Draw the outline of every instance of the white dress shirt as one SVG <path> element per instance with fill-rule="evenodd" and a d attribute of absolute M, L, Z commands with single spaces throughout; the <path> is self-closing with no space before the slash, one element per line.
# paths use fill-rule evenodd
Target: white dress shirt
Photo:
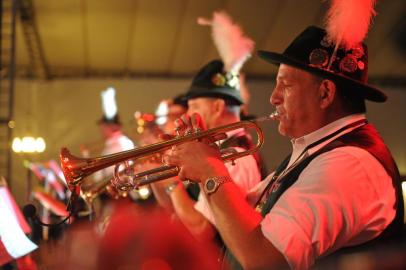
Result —
<path fill-rule="evenodd" d="M 284 192 L 268 214 L 264 218 L 261 223 L 261 228 L 264 235 L 285 257 L 292 269 L 307 269 L 314 263 L 317 258 L 327 255 L 342 247 L 360 244 L 376 237 L 389 225 L 394 218 L 396 212 L 394 208 L 396 198 L 391 178 L 380 163 L 370 153 L 363 149 L 351 146 L 345 146 L 336 148 L 318 156 L 303 170 L 298 179 L 288 190 Z M 365 117 L 359 114 L 345 117 L 305 136 L 292 141 L 293 149 L 292 156 L 286 171 L 296 160 L 307 146 L 340 129 Z M 308 150 L 308 154 L 312 154 L 339 136 L 349 132 L 357 127 L 352 127 L 324 142 Z M 249 200 L 259 195 L 271 178 L 269 176 L 248 195 Z"/>
<path fill-rule="evenodd" d="M 133 142 L 126 136 L 120 131 L 115 133 L 110 138 L 106 139 L 104 148 L 102 151 L 101 155 L 103 156 L 112 154 L 128 150 L 134 149 L 135 146 Z M 108 177 L 112 177 L 114 170 L 115 166 L 111 166 L 106 168 L 105 168 L 96 172 L 93 177 L 95 180 L 99 181 L 107 178 Z"/>

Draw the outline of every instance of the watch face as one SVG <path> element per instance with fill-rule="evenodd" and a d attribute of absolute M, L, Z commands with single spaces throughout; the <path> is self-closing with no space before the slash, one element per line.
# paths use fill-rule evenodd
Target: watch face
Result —
<path fill-rule="evenodd" d="M 211 191 L 215 188 L 216 184 L 216 183 L 213 179 L 209 179 L 208 181 L 207 179 L 206 186 L 207 191 Z"/>

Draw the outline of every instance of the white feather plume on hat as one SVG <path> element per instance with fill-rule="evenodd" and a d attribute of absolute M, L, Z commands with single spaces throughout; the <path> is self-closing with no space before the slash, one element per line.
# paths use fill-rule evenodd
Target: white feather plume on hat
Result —
<path fill-rule="evenodd" d="M 101 92 L 102 104 L 103 112 L 105 117 L 109 120 L 113 119 L 117 114 L 117 106 L 115 98 L 115 90 L 113 87 L 109 87 L 104 91 Z"/>
<path fill-rule="evenodd" d="M 255 44 L 251 39 L 245 36 L 239 25 L 235 24 L 227 13 L 223 11 L 214 11 L 212 19 L 210 19 L 199 17 L 197 21 L 199 25 L 208 25 L 212 27 L 212 36 L 216 47 L 225 66 L 225 71 L 232 74 L 238 74 L 241 68 L 251 55 Z"/>
<path fill-rule="evenodd" d="M 326 18 L 325 22 L 328 40 L 337 46 L 342 46 L 347 50 L 353 48 L 361 43 L 365 39 L 373 16 L 376 15 L 374 8 L 376 0 L 331 0 L 331 2 Z"/>

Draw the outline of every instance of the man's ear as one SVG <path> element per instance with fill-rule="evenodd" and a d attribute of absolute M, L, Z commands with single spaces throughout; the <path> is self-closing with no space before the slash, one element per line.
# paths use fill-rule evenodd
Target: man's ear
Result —
<path fill-rule="evenodd" d="M 222 115 L 226 105 L 224 100 L 219 98 L 216 98 L 212 104 L 212 112 L 218 116 L 220 116 Z"/>
<path fill-rule="evenodd" d="M 321 83 L 319 87 L 319 99 L 320 109 L 324 109 L 330 106 L 333 102 L 336 96 L 336 85 L 333 81 L 325 79 L 321 82 Z"/>

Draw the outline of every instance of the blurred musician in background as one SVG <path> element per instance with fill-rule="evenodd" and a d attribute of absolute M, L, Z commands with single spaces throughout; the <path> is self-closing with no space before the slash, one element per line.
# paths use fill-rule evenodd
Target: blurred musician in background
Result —
<path fill-rule="evenodd" d="M 135 126 L 134 139 L 139 147 L 156 143 L 160 140 L 159 136 L 163 133 L 160 127 L 156 123 L 155 119 L 157 119 L 155 115 L 151 113 L 144 113 L 137 110 L 134 114 L 135 122 Z"/>
<path fill-rule="evenodd" d="M 203 116 L 203 123 L 208 129 L 240 121 L 240 116 L 248 114 L 249 91 L 245 84 L 245 77 L 240 78 L 242 66 L 250 57 L 254 47 L 254 41 L 246 36 L 242 30 L 225 11 L 215 11 L 211 19 L 200 17 L 196 20 L 198 24 L 211 27 L 211 36 L 222 60 L 215 60 L 210 62 L 201 69 L 194 78 L 190 87 L 184 99 L 188 102 L 188 114 L 199 113 Z M 205 199 L 201 196 L 199 186 L 195 184 L 189 184 L 184 188 L 178 179 L 166 181 L 165 190 L 170 199 L 168 203 L 168 197 L 164 197 L 162 190 L 163 184 L 153 185 L 157 197 L 162 197 L 161 204 L 175 212 L 180 219 L 190 231 L 200 238 L 210 238 L 215 234 L 213 217 Z M 242 159 L 234 166 L 228 166 L 230 173 L 236 177 L 239 186 L 243 193 L 262 178 L 259 172 L 266 170 L 258 152 Z M 241 150 L 251 148 L 252 144 L 250 136 L 243 130 L 233 133 L 229 133 L 219 146 L 224 149 L 233 148 Z M 172 132 L 167 130 L 168 135 Z"/>
<path fill-rule="evenodd" d="M 187 112 L 188 106 L 187 101 L 184 94 L 180 94 L 171 99 L 166 99 L 161 101 L 158 106 L 155 113 L 156 117 L 155 121 L 160 127 L 164 134 L 171 134 L 175 129 L 175 120 L 179 118 Z"/>
<path fill-rule="evenodd" d="M 103 115 L 101 119 L 99 119 L 97 123 L 104 140 L 104 146 L 102 151 L 99 155 L 104 156 L 132 149 L 135 147 L 133 141 L 122 132 L 122 124 L 118 113 L 116 100 L 115 98 L 116 92 L 114 88 L 110 87 L 101 93 Z M 82 188 L 84 190 L 90 190 L 101 183 L 103 187 L 108 185 L 110 180 L 113 176 L 114 170 L 114 166 L 112 166 L 98 171 L 84 181 Z M 96 207 L 91 211 L 95 210 L 97 216 L 97 212 L 101 211 L 109 205 L 107 202 L 111 201 L 110 195 L 105 192 L 97 193 L 97 199 L 99 200 L 93 202 L 93 198 L 91 198 L 90 204 L 90 208 Z M 106 184 L 102 184 L 103 181 Z"/>
<path fill-rule="evenodd" d="M 137 126 L 136 128 L 137 138 L 137 144 L 140 146 L 150 145 L 162 141 L 162 135 L 171 133 L 174 131 L 175 127 L 174 121 L 187 112 L 187 101 L 183 99 L 184 95 L 180 94 L 172 98 L 161 100 L 156 109 L 154 114 L 148 113 L 142 113 L 138 111 L 134 114 Z M 161 160 L 160 156 L 156 155 L 135 164 L 135 170 L 139 172 L 141 171 L 145 171 L 154 167 L 160 166 Z M 128 192 L 131 198 L 135 200 L 139 198 L 141 192 L 141 195 L 146 196 L 148 191 L 150 191 L 150 185 L 145 185 L 136 190 L 131 190 Z M 155 193 L 154 198 L 162 205 L 166 204 L 167 196 L 161 198 L 160 193 Z"/>
<path fill-rule="evenodd" d="M 204 125 L 208 128 L 212 128 L 240 121 L 240 107 L 243 103 L 237 84 L 232 84 L 229 80 L 238 80 L 238 77 L 227 78 L 225 74 L 223 61 L 215 60 L 204 65 L 194 78 L 190 87 L 184 98 L 188 103 L 188 115 L 198 112 L 202 115 Z M 187 192 L 181 181 L 177 177 L 152 184 L 156 197 L 162 198 L 166 197 L 169 202 L 160 203 L 170 211 L 173 211 L 180 220 L 195 237 L 202 240 L 213 240 L 216 235 L 216 231 L 214 227 L 215 221 L 213 218 L 212 212 L 204 196 L 198 190 L 194 192 Z M 239 188 L 240 192 L 244 194 L 261 180 L 260 173 L 256 160 L 251 154 L 235 161 L 235 165 L 227 164 L 227 169 L 234 177 Z M 239 130 L 227 133 L 227 137 L 221 142 L 220 148 L 224 149 L 229 148 L 233 148 L 239 152 L 252 147 L 252 142 L 250 137 L 244 129 Z"/>
<path fill-rule="evenodd" d="M 127 150 L 134 149 L 135 146 L 132 140 L 131 140 L 123 133 L 122 128 L 122 124 L 118 115 L 117 106 L 115 98 L 115 89 L 110 87 L 106 90 L 101 92 L 103 113 L 104 111 L 103 117 L 97 122 L 101 133 L 104 139 L 104 147 L 101 153 L 101 156 L 109 155 L 115 153 L 121 152 Z M 113 175 L 113 167 L 110 167 L 103 170 L 98 171 L 93 177 L 97 180 L 105 179 Z"/>
<path fill-rule="evenodd" d="M 135 112 L 134 115 L 136 123 L 136 131 L 137 137 L 136 141 L 139 146 L 143 146 L 153 144 L 157 142 L 162 141 L 161 134 L 169 134 L 173 132 L 175 128 L 174 124 L 175 120 L 182 116 L 187 110 L 187 102 L 183 98 L 184 94 L 181 94 L 174 97 L 175 98 L 164 99 L 160 101 L 156 109 L 154 114 L 150 113 L 143 113 L 139 111 Z"/>

